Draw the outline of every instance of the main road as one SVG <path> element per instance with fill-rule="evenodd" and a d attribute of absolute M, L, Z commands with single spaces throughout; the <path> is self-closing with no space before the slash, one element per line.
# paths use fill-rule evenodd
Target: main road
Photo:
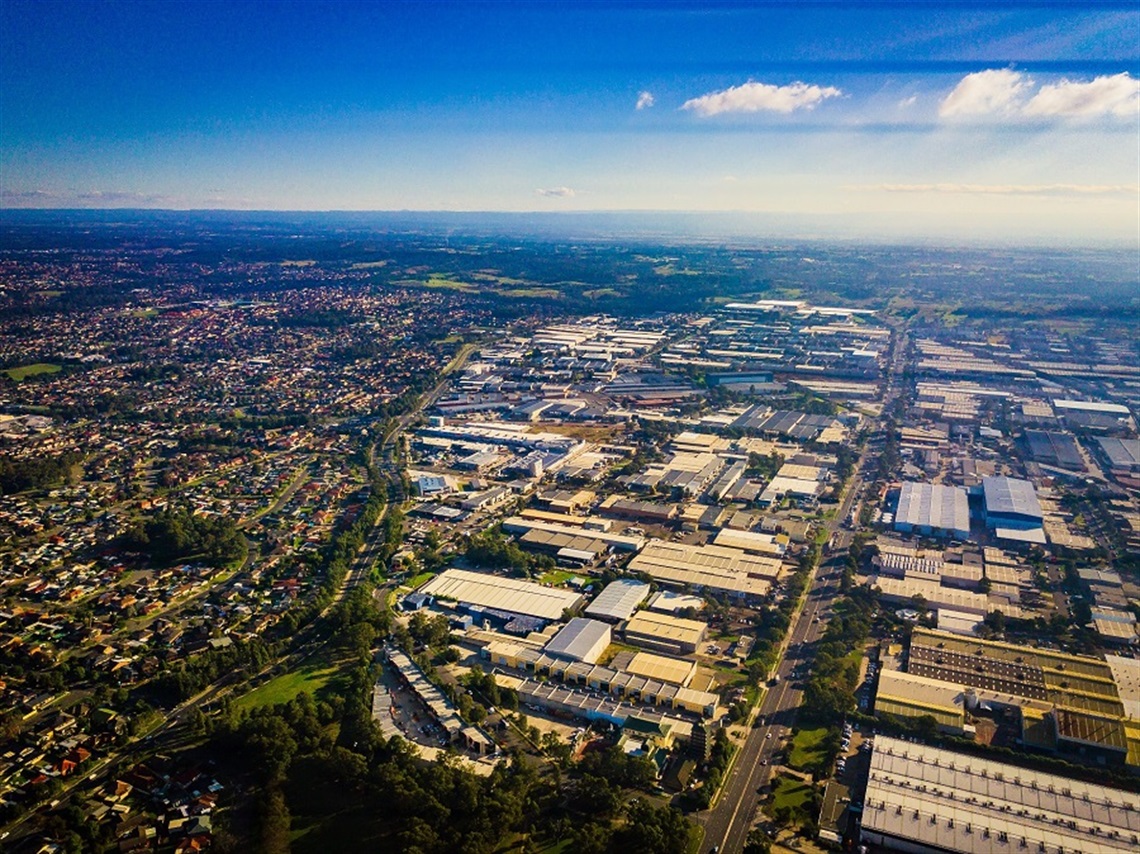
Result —
<path fill-rule="evenodd" d="M 732 854 L 743 849 L 761 799 L 759 793 L 770 781 L 773 758 L 782 752 L 784 740 L 789 734 L 803 694 L 792 674 L 799 669 L 802 678 L 814 655 L 815 643 L 823 633 L 830 615 L 830 603 L 838 594 L 843 568 L 834 561 L 825 561 L 814 569 L 802 609 L 794 616 L 775 671 L 780 680 L 766 692 L 754 719 L 754 723 L 736 757 L 714 807 L 700 819 L 705 831 L 706 849 Z M 862 452 L 835 514 L 826 526 L 828 541 L 836 546 L 833 552 L 848 544 L 837 541 L 848 539 L 839 527 L 849 516 L 857 496 L 862 492 L 867 454 Z M 898 395 L 897 379 L 905 362 L 908 346 L 908 332 L 905 326 L 893 326 L 892 346 L 882 394 L 883 409 L 887 408 Z"/>
<path fill-rule="evenodd" d="M 814 652 L 814 644 L 823 633 L 830 611 L 830 603 L 838 594 L 842 567 L 825 560 L 813 573 L 803 606 L 793 619 L 775 672 L 780 680 L 768 689 L 753 720 L 755 721 L 737 755 L 715 805 L 702 821 L 708 848 L 716 847 L 723 852 L 736 852 L 743 849 L 760 799 L 759 791 L 769 782 L 772 758 L 781 752 L 784 738 L 789 734 L 803 693 L 792 673 L 808 664 Z M 846 518 L 862 485 L 861 473 L 865 458 L 861 456 L 835 515 L 827 527 L 829 539 L 835 536 L 840 520 Z"/>

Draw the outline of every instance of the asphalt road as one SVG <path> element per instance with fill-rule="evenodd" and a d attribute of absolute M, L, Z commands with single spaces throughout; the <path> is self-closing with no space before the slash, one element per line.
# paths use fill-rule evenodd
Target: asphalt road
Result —
<path fill-rule="evenodd" d="M 779 683 L 769 688 L 759 708 L 756 720 L 734 762 L 717 803 L 704 819 L 706 851 L 717 845 L 721 852 L 736 852 L 742 850 L 761 799 L 759 792 L 769 781 L 772 770 L 772 759 L 782 751 L 784 739 L 790 732 L 803 692 L 790 673 L 800 668 L 804 673 L 814 654 L 814 645 L 823 632 L 830 614 L 830 603 L 838 595 L 842 566 L 828 559 L 815 570 L 803 607 L 791 625 L 783 652 L 775 671 L 780 677 Z M 864 461 L 862 457 L 835 518 L 828 527 L 829 534 L 834 536 L 840 520 L 845 518 L 862 486 L 860 475 Z"/>
<path fill-rule="evenodd" d="M 715 806 L 700 819 L 705 829 L 704 851 L 716 848 L 724 854 L 735 854 L 743 849 L 761 799 L 759 791 L 768 784 L 772 773 L 772 758 L 782 752 L 784 739 L 790 732 L 803 692 L 790 676 L 793 670 L 801 669 L 801 680 L 814 655 L 815 643 L 823 633 L 830 615 L 830 602 L 838 595 L 842 566 L 838 561 L 826 560 L 815 570 L 803 607 L 790 626 L 788 637 L 775 671 L 780 677 L 779 683 L 768 690 L 754 719 L 758 724 L 751 729 L 731 768 Z M 840 530 L 862 488 L 867 455 L 864 451 L 855 466 L 853 475 L 834 516 L 827 526 L 833 555 L 850 545 L 851 534 Z M 884 408 L 899 394 L 896 382 L 904 364 L 908 341 L 904 330 L 896 340 L 883 389 Z"/>

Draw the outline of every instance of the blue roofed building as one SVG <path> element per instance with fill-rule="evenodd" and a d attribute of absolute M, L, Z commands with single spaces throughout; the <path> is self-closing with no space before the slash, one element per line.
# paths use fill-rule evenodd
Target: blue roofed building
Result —
<path fill-rule="evenodd" d="M 1044 545 L 1046 541 L 1043 526 L 1043 514 L 1033 484 L 1029 481 L 1002 476 L 983 477 L 982 488 L 985 524 L 1000 538 L 1026 544 Z"/>

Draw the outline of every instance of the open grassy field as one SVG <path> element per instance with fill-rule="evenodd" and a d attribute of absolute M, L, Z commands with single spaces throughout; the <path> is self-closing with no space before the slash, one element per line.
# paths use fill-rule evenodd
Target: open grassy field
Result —
<path fill-rule="evenodd" d="M 523 298 L 543 298 L 556 299 L 562 295 L 558 291 L 552 288 L 547 288 L 535 287 L 533 288 L 510 288 L 499 291 L 501 295 L 505 296 Z"/>
<path fill-rule="evenodd" d="M 419 587 L 435 576 L 435 572 L 426 571 L 416 575 L 407 580 L 403 585 L 413 590 L 417 589 Z"/>
<path fill-rule="evenodd" d="M 613 442 L 618 433 L 624 428 L 620 426 L 601 426 L 577 424 L 561 424 L 544 423 L 528 428 L 528 432 L 550 432 L 590 442 L 603 443 Z"/>
<path fill-rule="evenodd" d="M 543 574 L 538 580 L 540 583 L 552 585 L 560 585 L 564 584 L 570 579 L 574 577 L 583 577 L 584 573 L 577 573 L 565 570 L 552 570 Z"/>
<path fill-rule="evenodd" d="M 13 380 L 18 382 L 32 376 L 57 373 L 62 369 L 60 365 L 45 363 L 35 363 L 5 370 L 4 373 Z"/>
<path fill-rule="evenodd" d="M 807 770 L 821 765 L 826 756 L 824 745 L 828 732 L 826 726 L 812 729 L 803 729 L 796 733 L 789 756 L 789 766 L 801 770 Z"/>
<path fill-rule="evenodd" d="M 296 670 L 276 677 L 234 701 L 233 706 L 235 710 L 250 709 L 284 703 L 307 691 L 316 698 L 338 678 L 343 666 L 343 662 L 314 661 L 306 663 Z"/>
<path fill-rule="evenodd" d="M 787 807 L 794 810 L 802 808 L 811 798 L 813 790 L 811 784 L 788 775 L 778 775 L 774 781 L 772 797 L 765 806 L 765 811 L 771 815 L 782 807 Z"/>

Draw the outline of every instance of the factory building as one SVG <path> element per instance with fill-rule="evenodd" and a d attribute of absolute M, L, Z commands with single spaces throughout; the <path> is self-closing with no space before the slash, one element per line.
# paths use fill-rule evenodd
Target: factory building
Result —
<path fill-rule="evenodd" d="M 1140 767 L 1140 732 L 1129 711 L 1140 707 L 1136 681 L 1127 679 L 1118 684 L 1118 671 L 1100 659 L 973 638 L 918 627 L 912 632 L 906 674 L 885 669 L 880 675 L 875 711 L 904 718 L 934 717 L 944 732 L 963 732 L 970 715 L 1002 712 L 1020 722 L 1019 740 L 1025 747 L 1118 766 Z"/>
<path fill-rule="evenodd" d="M 1028 481 L 1004 476 L 983 477 L 982 487 L 986 525 L 992 529 L 1028 530 L 1043 527 L 1043 513 L 1032 483 Z"/>
<path fill-rule="evenodd" d="M 584 611 L 587 616 L 616 623 L 629 619 L 650 594 L 651 588 L 647 583 L 626 579 L 622 579 L 610 583 Z"/>
<path fill-rule="evenodd" d="M 545 648 L 547 654 L 571 660 L 594 664 L 599 660 L 611 642 L 611 626 L 598 620 L 576 617 L 568 622 L 547 644 Z"/>
<path fill-rule="evenodd" d="M 748 555 L 739 550 L 714 546 L 693 546 L 679 543 L 651 540 L 629 564 L 629 570 L 645 573 L 663 583 L 679 586 L 689 585 L 695 589 L 708 589 L 741 598 L 760 598 L 767 594 L 772 582 L 781 574 L 782 562 L 775 558 Z"/>
<path fill-rule="evenodd" d="M 1023 851 L 1032 854 L 1071 854 L 1078 851 L 1107 853 L 1136 851 L 1140 846 L 1140 797 L 1134 793 L 881 735 L 875 739 L 862 815 L 861 839 L 864 843 L 913 854 L 988 854 L 995 851 Z"/>
<path fill-rule="evenodd" d="M 424 584 L 418 591 L 435 599 L 453 600 L 463 605 L 474 605 L 498 611 L 546 620 L 561 620 L 564 611 L 574 609 L 583 603 L 582 595 L 572 591 L 547 587 L 528 581 L 456 569 L 449 569 Z"/>
<path fill-rule="evenodd" d="M 696 620 L 685 619 L 665 614 L 650 612 L 641 612 L 632 618 L 625 627 L 624 636 L 627 642 L 642 647 L 674 654 L 693 654 L 707 635 L 708 625 Z"/>
<path fill-rule="evenodd" d="M 907 482 L 902 484 L 894 524 L 896 530 L 908 533 L 913 532 L 928 536 L 938 536 L 963 539 L 969 538 L 969 510 L 967 494 L 963 489 L 936 484 Z"/>

